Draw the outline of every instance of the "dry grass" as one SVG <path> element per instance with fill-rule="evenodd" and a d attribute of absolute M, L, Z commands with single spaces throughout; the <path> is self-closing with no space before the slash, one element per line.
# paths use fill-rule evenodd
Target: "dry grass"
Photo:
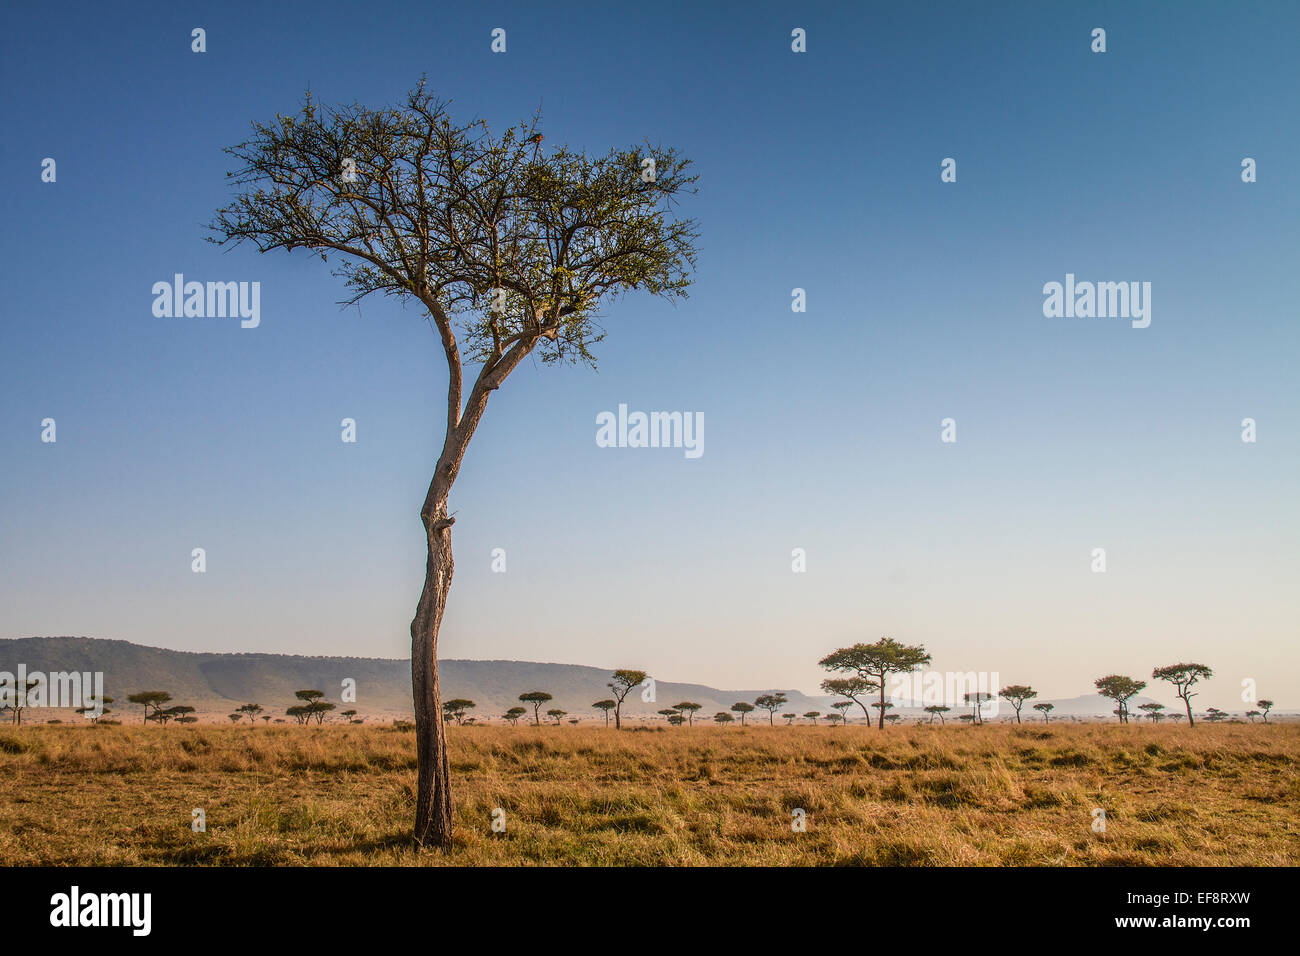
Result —
<path fill-rule="evenodd" d="M 376 727 L 272 728 L 27 727 L 0 731 L 0 864 L 461 865 L 1295 865 L 1300 862 L 1300 725 L 1136 726 L 1035 726 L 714 728 L 623 731 L 576 727 L 450 728 L 457 832 L 452 854 L 412 850 L 407 837 L 413 805 L 414 734 Z M 1095 806 L 1107 810 L 1106 834 L 1090 831 Z M 191 809 L 206 810 L 207 832 L 191 831 Z M 506 834 L 491 834 L 491 813 L 506 810 Z M 796 807 L 807 812 L 807 832 L 790 829 Z"/>

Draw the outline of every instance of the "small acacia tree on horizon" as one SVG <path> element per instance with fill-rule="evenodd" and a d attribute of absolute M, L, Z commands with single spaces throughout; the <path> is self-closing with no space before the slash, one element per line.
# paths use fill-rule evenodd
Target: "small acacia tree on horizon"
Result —
<path fill-rule="evenodd" d="M 618 669 L 613 673 L 611 682 L 606 686 L 613 692 L 615 701 L 615 722 L 616 730 L 621 729 L 621 707 L 627 695 L 636 687 L 644 683 L 648 677 L 647 672 L 630 669 Z"/>
<path fill-rule="evenodd" d="M 688 701 L 675 704 L 674 709 L 684 715 L 687 722 L 688 726 L 693 726 L 693 715 L 697 712 L 702 709 L 702 705 L 698 703 Z"/>
<path fill-rule="evenodd" d="M 454 720 L 458 726 L 463 725 L 469 711 L 477 706 L 473 700 L 457 698 L 443 702 L 444 714 Z"/>
<path fill-rule="evenodd" d="M 1009 685 L 999 690 L 998 695 L 1011 702 L 1014 709 L 1017 724 L 1021 723 L 1021 710 L 1025 702 L 1038 696 L 1038 692 L 1028 685 Z"/>
<path fill-rule="evenodd" d="M 551 694 L 541 691 L 531 691 L 520 695 L 518 699 L 522 702 L 533 705 L 535 721 L 535 726 L 540 726 L 540 718 L 539 709 L 541 705 L 553 699 Z"/>
<path fill-rule="evenodd" d="M 611 699 L 603 699 L 592 704 L 593 709 L 601 710 L 604 716 L 605 726 L 608 727 L 610 711 L 614 709 L 616 705 L 615 701 Z"/>
<path fill-rule="evenodd" d="M 128 702 L 142 705 L 144 712 L 142 723 L 146 724 L 151 718 L 150 712 L 151 708 L 156 712 L 162 709 L 162 706 L 172 700 L 172 695 L 168 692 L 155 690 L 139 692 L 128 695 Z"/>
<path fill-rule="evenodd" d="M 769 713 L 769 721 L 770 725 L 774 725 L 774 720 L 775 712 L 787 703 L 787 696 L 783 693 L 778 692 L 776 693 L 759 695 L 755 700 L 755 705 L 759 708 L 766 709 Z"/>
<path fill-rule="evenodd" d="M 517 726 L 518 719 L 526 715 L 526 708 L 516 706 L 508 709 L 506 713 L 502 716 L 506 720 L 513 726 Z"/>
<path fill-rule="evenodd" d="M 943 705 L 928 705 L 923 710 L 930 715 L 928 723 L 932 723 L 936 716 L 941 720 L 941 726 L 945 726 L 944 714 L 950 711 L 950 707 Z"/>
<path fill-rule="evenodd" d="M 1275 705 L 1273 701 L 1265 699 L 1261 699 L 1257 701 L 1257 705 L 1261 710 L 1263 722 L 1268 723 L 1268 714 Z"/>
<path fill-rule="evenodd" d="M 905 645 L 889 637 L 884 637 L 873 644 L 858 644 L 836 650 L 819 661 L 819 665 L 828 670 L 851 674 L 877 684 L 879 692 L 878 729 L 883 729 L 885 713 L 885 685 L 889 673 L 909 673 L 931 662 L 931 655 L 920 645 Z"/>
<path fill-rule="evenodd" d="M 825 693 L 846 698 L 843 702 L 833 703 L 832 707 L 841 710 L 841 716 L 844 722 L 848 721 L 846 710 L 855 703 L 861 708 L 869 726 L 871 719 L 867 703 L 861 698 L 878 689 L 876 682 L 859 677 L 827 678 L 822 681 L 821 688 Z"/>
<path fill-rule="evenodd" d="M 453 576 L 449 496 L 491 396 L 526 359 L 595 364 L 591 349 L 604 336 L 598 320 L 603 306 L 632 289 L 671 299 L 685 296 L 695 259 L 693 221 L 675 216 L 675 201 L 695 189 L 688 162 L 675 150 L 644 145 L 592 157 L 563 146 L 543 149 L 538 117 L 494 135 L 485 120 L 454 121 L 442 100 L 425 91 L 423 80 L 397 107 L 322 106 L 308 97 L 298 114 L 253 125 L 251 137 L 225 151 L 240 165 L 230 175 L 237 196 L 214 215 L 211 240 L 220 244 L 250 242 L 261 252 L 307 250 L 328 262 L 332 255 L 351 292 L 348 305 L 376 292 L 419 305 L 433 329 L 447 369 L 445 428 L 419 515 L 426 538 L 426 575 L 410 628 L 418 768 L 414 836 L 417 844 L 451 847 L 450 774 L 437 669 L 437 638 Z M 466 390 L 466 365 L 479 369 Z"/>
<path fill-rule="evenodd" d="M 1040 711 L 1043 715 L 1045 723 L 1049 723 L 1049 717 L 1050 713 L 1054 708 L 1054 704 L 1045 702 L 1032 705 L 1034 709 Z"/>
<path fill-rule="evenodd" d="M 1176 690 L 1176 696 L 1184 700 L 1189 727 L 1194 725 L 1190 701 L 1195 695 L 1190 689 L 1200 680 L 1213 678 L 1213 670 L 1207 666 L 1197 663 L 1178 663 L 1154 669 L 1152 675 L 1153 679 L 1166 681 L 1174 685 Z"/>
<path fill-rule="evenodd" d="M 740 714 L 740 721 L 744 727 L 747 715 L 755 710 L 755 706 L 745 702 L 735 702 L 730 709 L 731 711 Z"/>
<path fill-rule="evenodd" d="M 817 711 L 808 711 L 803 714 L 803 718 L 810 719 L 815 727 L 817 724 L 817 720 L 823 715 Z"/>
<path fill-rule="evenodd" d="M 1128 700 L 1146 687 L 1146 681 L 1139 681 L 1123 675 L 1108 675 L 1094 681 L 1094 685 L 1101 696 L 1114 700 L 1117 705 L 1116 712 L 1120 723 L 1128 723 Z"/>

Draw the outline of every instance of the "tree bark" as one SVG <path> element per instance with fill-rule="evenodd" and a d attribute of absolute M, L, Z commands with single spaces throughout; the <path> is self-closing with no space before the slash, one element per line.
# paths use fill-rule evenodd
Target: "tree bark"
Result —
<path fill-rule="evenodd" d="M 447 515 L 446 499 L 442 498 L 422 516 L 426 529 L 428 548 L 425 582 L 411 627 L 412 649 L 412 681 L 416 728 L 417 766 L 416 814 L 414 834 L 417 845 L 449 848 L 452 841 L 452 812 L 449 765 L 437 666 L 437 639 L 453 574 L 450 520 Z"/>
<path fill-rule="evenodd" d="M 1190 700 L 1188 697 L 1184 697 L 1189 726 L 1194 726 L 1194 722 L 1192 712 L 1190 705 Z"/>

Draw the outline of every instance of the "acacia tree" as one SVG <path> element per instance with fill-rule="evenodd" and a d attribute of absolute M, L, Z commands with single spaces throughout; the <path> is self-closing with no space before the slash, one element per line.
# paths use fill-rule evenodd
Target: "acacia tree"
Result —
<path fill-rule="evenodd" d="M 1257 702 L 1257 706 L 1261 709 L 1263 722 L 1267 724 L 1268 718 L 1268 714 L 1274 706 L 1274 702 L 1270 700 L 1262 699 Z"/>
<path fill-rule="evenodd" d="M 128 695 L 128 702 L 142 705 L 144 713 L 142 723 L 146 723 L 152 718 L 150 712 L 151 708 L 156 712 L 162 709 L 162 706 L 172 700 L 172 696 L 169 692 L 161 691 L 144 691 Z"/>
<path fill-rule="evenodd" d="M 1095 686 L 1101 696 L 1114 700 L 1117 705 L 1116 712 L 1121 723 L 1127 723 L 1128 713 L 1127 701 L 1146 687 L 1146 682 L 1138 681 L 1123 675 L 1108 675 L 1094 681 Z"/>
<path fill-rule="evenodd" d="M 817 724 L 817 719 L 823 715 L 817 711 L 804 712 L 803 717 L 811 720 L 815 726 Z"/>
<path fill-rule="evenodd" d="M 832 708 L 839 712 L 829 716 L 832 720 L 837 719 L 842 723 L 847 724 L 848 720 L 846 712 L 849 707 L 851 707 L 853 702 L 847 700 L 831 704 Z M 864 713 L 866 712 L 864 707 Z"/>
<path fill-rule="evenodd" d="M 974 724 L 979 725 L 983 724 L 982 713 L 983 705 L 987 702 L 994 699 L 994 694 L 979 691 L 965 694 L 964 699 L 966 703 L 972 705 L 972 713 L 970 717 Z"/>
<path fill-rule="evenodd" d="M 878 683 L 879 701 L 883 706 L 885 698 L 885 683 L 889 674 L 911 672 L 931 662 L 931 655 L 920 645 L 905 645 L 887 636 L 872 644 L 856 644 L 848 648 L 841 648 L 823 658 L 819 663 L 825 669 L 847 673 Z M 878 728 L 883 730 L 885 709 L 882 705 L 879 709 Z"/>
<path fill-rule="evenodd" d="M 785 693 L 779 693 L 759 695 L 754 702 L 756 706 L 769 711 L 769 721 L 770 725 L 774 725 L 774 713 L 788 702 Z"/>
<path fill-rule="evenodd" d="M 475 702 L 468 699 L 456 698 L 444 702 L 443 707 L 445 716 L 454 720 L 458 726 L 462 725 L 469 711 L 476 707 Z"/>
<path fill-rule="evenodd" d="M 76 708 L 75 712 L 80 714 L 88 718 L 92 724 L 98 722 L 98 720 L 112 712 L 108 705 L 115 701 L 113 697 L 104 696 L 96 701 L 93 705 Z"/>
<path fill-rule="evenodd" d="M 1028 685 L 1009 685 L 999 690 L 999 695 L 1012 703 L 1015 712 L 1016 722 L 1021 724 L 1021 709 L 1026 701 L 1038 697 L 1038 692 Z"/>
<path fill-rule="evenodd" d="M 1176 696 L 1184 700 L 1189 726 L 1195 726 L 1189 699 L 1197 695 L 1191 692 L 1191 688 L 1201 679 L 1209 679 L 1214 675 L 1210 667 L 1197 663 L 1179 663 L 1157 668 L 1153 672 L 1153 679 L 1168 681 L 1176 687 Z"/>
<path fill-rule="evenodd" d="M 730 709 L 733 712 L 739 713 L 742 726 L 744 726 L 747 714 L 755 710 L 755 706 L 745 702 L 737 702 L 732 705 Z"/>
<path fill-rule="evenodd" d="M 517 726 L 518 719 L 526 714 L 526 708 L 516 706 L 508 709 L 503 718 L 511 723 L 511 726 Z"/>
<path fill-rule="evenodd" d="M 676 704 L 674 709 L 684 715 L 689 726 L 693 726 L 693 717 L 694 713 L 702 709 L 702 705 L 698 703 L 689 701 Z"/>
<path fill-rule="evenodd" d="M 725 711 L 715 712 L 713 719 L 717 724 L 722 725 L 733 722 L 731 714 Z"/>
<path fill-rule="evenodd" d="M 221 244 L 251 242 L 260 251 L 307 249 L 327 262 L 332 255 L 351 292 L 348 305 L 376 292 L 418 305 L 434 330 L 447 368 L 445 430 L 419 514 L 427 545 L 425 580 L 410 629 L 418 772 L 414 833 L 417 844 L 450 847 L 452 834 L 449 770 L 437 669 L 437 639 L 453 574 L 449 496 L 491 396 L 525 359 L 595 364 L 591 349 L 604 335 L 597 321 L 603 307 L 626 291 L 639 289 L 668 299 L 685 296 L 695 259 L 693 221 L 676 216 L 676 199 L 695 190 L 689 164 L 676 150 L 644 145 L 592 157 L 566 147 L 543 149 L 538 117 L 494 135 L 484 119 L 458 123 L 422 82 L 397 107 L 321 106 L 308 96 L 298 115 L 253 124 L 251 137 L 226 151 L 240 166 L 231 173 L 237 196 L 214 216 L 212 240 Z M 467 391 L 467 366 L 477 367 Z"/>
<path fill-rule="evenodd" d="M 535 719 L 535 726 L 540 726 L 540 722 L 539 707 L 544 703 L 552 700 L 552 695 L 546 692 L 538 691 L 531 691 L 520 695 L 518 699 L 522 702 L 533 706 Z"/>
<path fill-rule="evenodd" d="M 1050 722 L 1049 714 L 1055 708 L 1053 704 L 1044 702 L 1032 705 L 1034 709 L 1040 711 L 1043 715 L 1045 723 Z"/>
<path fill-rule="evenodd" d="M 826 693 L 847 698 L 845 702 L 832 704 L 832 707 L 843 710 L 855 703 L 861 708 L 869 726 L 870 722 L 870 714 L 862 697 L 871 692 L 878 689 L 875 681 L 858 677 L 830 678 L 822 680 L 821 689 Z M 847 715 L 842 713 L 843 720 L 847 723 Z"/>
<path fill-rule="evenodd" d="M 553 718 L 556 726 L 559 726 L 563 717 L 568 713 L 562 709 L 554 708 L 552 709 L 548 709 L 547 716 Z"/>
<path fill-rule="evenodd" d="M 943 715 L 951 709 L 947 706 L 943 705 L 928 705 L 923 710 L 930 715 L 928 723 L 932 723 L 936 716 L 940 719 L 942 727 L 945 723 Z"/>
<path fill-rule="evenodd" d="M 1165 705 L 1155 702 L 1149 702 L 1139 706 L 1139 710 L 1145 711 L 1152 722 L 1157 723 L 1162 720 L 1164 715 L 1160 712 L 1165 709 Z"/>
<path fill-rule="evenodd" d="M 608 727 L 610 711 L 614 709 L 616 705 L 615 701 L 611 699 L 605 699 L 592 703 L 592 707 L 603 712 L 606 727 Z"/>
<path fill-rule="evenodd" d="M 615 705 L 615 720 L 616 730 L 621 728 L 621 706 L 628 694 L 636 687 L 644 683 L 649 675 L 643 671 L 628 669 L 619 669 L 612 674 L 612 681 L 606 686 L 614 693 Z"/>
<path fill-rule="evenodd" d="M 263 707 L 256 703 L 248 703 L 236 708 L 236 712 L 247 715 L 250 722 L 254 726 L 258 715 L 262 713 Z"/>

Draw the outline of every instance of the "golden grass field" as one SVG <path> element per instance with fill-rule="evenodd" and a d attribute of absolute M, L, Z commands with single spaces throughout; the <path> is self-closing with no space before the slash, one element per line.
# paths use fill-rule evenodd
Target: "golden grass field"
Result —
<path fill-rule="evenodd" d="M 987 726 L 681 728 L 617 732 L 597 727 L 449 727 L 457 831 L 452 852 L 414 851 L 407 835 L 413 811 L 414 733 L 382 727 L 29 727 L 0 729 L 0 865 L 211 865 L 1297 865 L 1300 857 L 1300 724 L 1175 726 L 1037 725 Z M 1092 833 L 1092 810 L 1106 809 L 1106 834 Z M 207 832 L 191 830 L 191 809 L 205 809 Z M 492 810 L 505 809 L 506 833 L 491 833 Z M 807 832 L 791 830 L 793 809 L 806 810 Z"/>

